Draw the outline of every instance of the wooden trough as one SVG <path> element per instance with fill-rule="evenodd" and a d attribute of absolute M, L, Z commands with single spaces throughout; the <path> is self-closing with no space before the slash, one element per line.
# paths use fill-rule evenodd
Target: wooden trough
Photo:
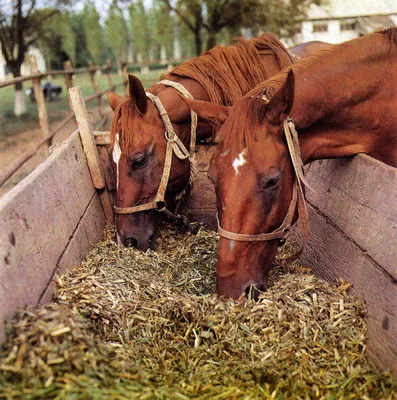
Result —
<path fill-rule="evenodd" d="M 79 264 L 92 245 L 101 240 L 107 220 L 112 218 L 111 204 L 115 188 L 114 175 L 110 161 L 109 132 L 92 132 L 86 120 L 85 105 L 76 91 L 74 102 L 80 110 L 76 113 L 80 131 L 76 131 L 64 142 L 56 147 L 48 159 L 18 185 L 0 200 L 0 342 L 5 338 L 5 321 L 13 316 L 16 310 L 27 305 L 50 301 L 53 291 L 52 280 L 55 275 Z M 318 194 L 308 193 L 311 222 L 310 240 L 303 257 L 304 262 L 311 266 L 315 273 L 328 280 L 342 278 L 353 284 L 352 292 L 364 298 L 368 308 L 368 353 L 375 364 L 382 369 L 390 368 L 397 377 L 397 202 L 397 170 L 361 154 L 356 158 L 313 163 L 307 177 Z M 199 145 L 197 155 L 199 174 L 195 183 L 189 210 L 191 217 L 206 224 L 209 228 L 215 228 L 215 197 L 206 172 L 215 145 Z M 92 147 L 94 136 L 97 147 Z"/>

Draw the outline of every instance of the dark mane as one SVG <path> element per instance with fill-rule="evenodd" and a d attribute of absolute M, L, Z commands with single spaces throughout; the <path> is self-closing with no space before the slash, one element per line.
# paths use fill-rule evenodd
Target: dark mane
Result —
<path fill-rule="evenodd" d="M 271 54 L 275 56 L 281 69 L 291 64 L 292 58 L 286 49 L 276 36 L 270 33 L 266 33 L 256 39 L 251 40 L 237 39 L 235 44 L 225 47 L 217 46 L 200 56 L 194 58 L 184 63 L 163 77 L 170 80 L 174 76 L 194 79 L 202 85 L 209 96 L 211 102 L 221 105 L 234 105 L 246 93 L 257 84 L 269 78 L 269 75 L 261 59 L 261 56 Z"/>
<path fill-rule="evenodd" d="M 373 34 L 342 43 L 332 48 L 323 50 L 306 59 L 300 61 L 288 66 L 271 78 L 261 83 L 245 95 L 238 103 L 236 108 L 227 120 L 222 128 L 222 133 L 219 139 L 223 142 L 225 147 L 239 151 L 243 148 L 250 149 L 254 144 L 258 130 L 253 128 L 263 122 L 263 117 L 266 109 L 266 105 L 261 97 L 265 94 L 267 99 L 271 99 L 274 93 L 286 80 L 288 73 L 291 69 L 297 74 L 324 59 L 324 57 L 332 57 L 333 53 L 339 52 L 351 46 L 381 37 L 392 45 L 397 45 L 397 28 L 390 28 L 385 30 L 373 33 Z M 373 47 L 369 47 L 370 51 L 374 51 Z M 239 131 L 238 135 L 234 134 Z"/>

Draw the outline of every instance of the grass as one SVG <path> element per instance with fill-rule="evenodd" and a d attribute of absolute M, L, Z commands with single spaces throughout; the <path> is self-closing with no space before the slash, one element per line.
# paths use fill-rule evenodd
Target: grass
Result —
<path fill-rule="evenodd" d="M 15 117 L 13 110 L 14 108 L 14 86 L 0 88 L 0 139 L 8 139 L 12 136 L 20 132 L 38 127 L 38 121 L 37 108 L 35 103 L 30 102 L 29 98 L 26 96 L 27 113 L 20 117 Z M 69 112 L 69 107 L 65 82 L 63 76 L 55 76 L 51 81 L 53 84 L 62 86 L 63 90 L 57 101 L 47 102 L 47 112 L 49 117 L 50 127 L 57 121 L 63 119 Z M 75 75 L 73 80 L 74 86 L 80 86 L 85 97 L 94 93 L 94 91 L 88 74 Z M 146 88 L 157 80 L 163 71 L 157 70 L 144 75 L 136 74 Z M 102 75 L 97 77 L 97 82 L 101 91 L 109 88 L 109 83 L 107 75 Z M 122 77 L 116 74 L 112 74 L 113 81 L 116 85 L 121 83 Z M 25 82 L 23 89 L 24 91 L 31 86 L 31 82 Z M 86 105 L 89 107 L 94 107 L 98 104 L 95 100 Z M 124 89 L 119 87 L 117 91 L 121 95 Z"/>

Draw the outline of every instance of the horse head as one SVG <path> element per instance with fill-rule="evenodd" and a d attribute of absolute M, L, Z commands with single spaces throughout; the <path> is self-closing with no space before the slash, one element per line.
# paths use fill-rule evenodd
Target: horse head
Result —
<path fill-rule="evenodd" d="M 162 181 L 169 139 L 165 131 L 164 125 L 158 110 L 145 92 L 142 83 L 134 75 L 129 75 L 129 95 L 125 100 L 113 92 L 108 94 L 109 104 L 114 111 L 114 115 L 111 129 L 112 147 L 112 156 L 117 174 L 116 219 L 116 227 L 118 242 L 126 246 L 133 246 L 143 250 L 155 247 L 155 232 L 164 215 L 161 211 L 165 209 L 173 210 L 178 200 L 188 185 L 190 174 L 190 162 L 188 158 L 183 159 L 173 156 L 168 161 L 168 180 Z M 173 130 L 188 149 L 190 136 L 185 134 L 190 131 L 190 112 L 185 105 L 187 112 L 178 114 L 178 119 L 172 121 Z M 160 190 L 165 193 L 163 197 L 159 196 Z"/>
<path fill-rule="evenodd" d="M 257 290 L 266 290 L 269 272 L 276 255 L 279 241 L 285 234 L 286 226 L 291 224 L 296 217 L 296 208 L 293 167 L 285 140 L 283 124 L 291 109 L 294 95 L 294 78 L 291 70 L 284 85 L 274 93 L 271 88 L 263 88 L 260 93 L 252 91 L 247 95 L 233 108 L 215 106 L 209 103 L 189 101 L 189 105 L 202 117 L 220 126 L 219 131 L 219 143 L 211 160 L 208 175 L 215 187 L 216 192 L 220 239 L 218 249 L 217 274 L 217 291 L 219 295 L 236 298 L 249 291 L 255 286 L 254 295 L 258 294 Z"/>

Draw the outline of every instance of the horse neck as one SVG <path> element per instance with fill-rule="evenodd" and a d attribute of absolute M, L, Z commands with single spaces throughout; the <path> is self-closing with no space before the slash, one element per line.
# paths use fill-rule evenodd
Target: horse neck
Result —
<path fill-rule="evenodd" d="M 146 89 L 151 93 L 159 97 L 168 113 L 171 122 L 180 124 L 181 128 L 178 134 L 183 142 L 189 142 L 191 130 L 190 126 L 191 116 L 191 111 L 188 105 L 183 100 L 180 93 L 174 88 L 157 83 Z M 209 101 L 208 95 L 200 84 L 195 79 L 183 78 L 176 76 L 170 79 L 184 86 L 187 91 L 191 94 L 194 99 L 198 100 Z M 197 129 L 197 140 L 201 140 L 211 135 L 204 129 Z"/>
<path fill-rule="evenodd" d="M 389 81 L 393 79 L 390 71 L 396 71 L 397 66 L 395 46 L 391 47 L 390 42 L 377 37 L 377 42 L 363 49 L 358 47 L 363 42 L 348 46 L 343 46 L 337 51 L 330 52 L 328 57 L 323 56 L 318 58 L 317 62 L 306 68 L 294 70 L 295 80 L 295 94 L 294 103 L 290 115 L 294 120 L 300 136 L 300 142 L 303 162 L 307 163 L 317 159 L 345 157 L 361 153 L 366 153 L 379 159 L 376 144 L 381 135 L 388 134 L 383 129 L 379 129 L 379 124 L 391 115 L 396 106 L 397 94 Z M 389 123 L 390 135 L 395 135 L 397 128 L 396 124 Z M 374 109 L 382 105 L 380 114 Z M 383 101 L 387 98 L 388 102 Z"/>

